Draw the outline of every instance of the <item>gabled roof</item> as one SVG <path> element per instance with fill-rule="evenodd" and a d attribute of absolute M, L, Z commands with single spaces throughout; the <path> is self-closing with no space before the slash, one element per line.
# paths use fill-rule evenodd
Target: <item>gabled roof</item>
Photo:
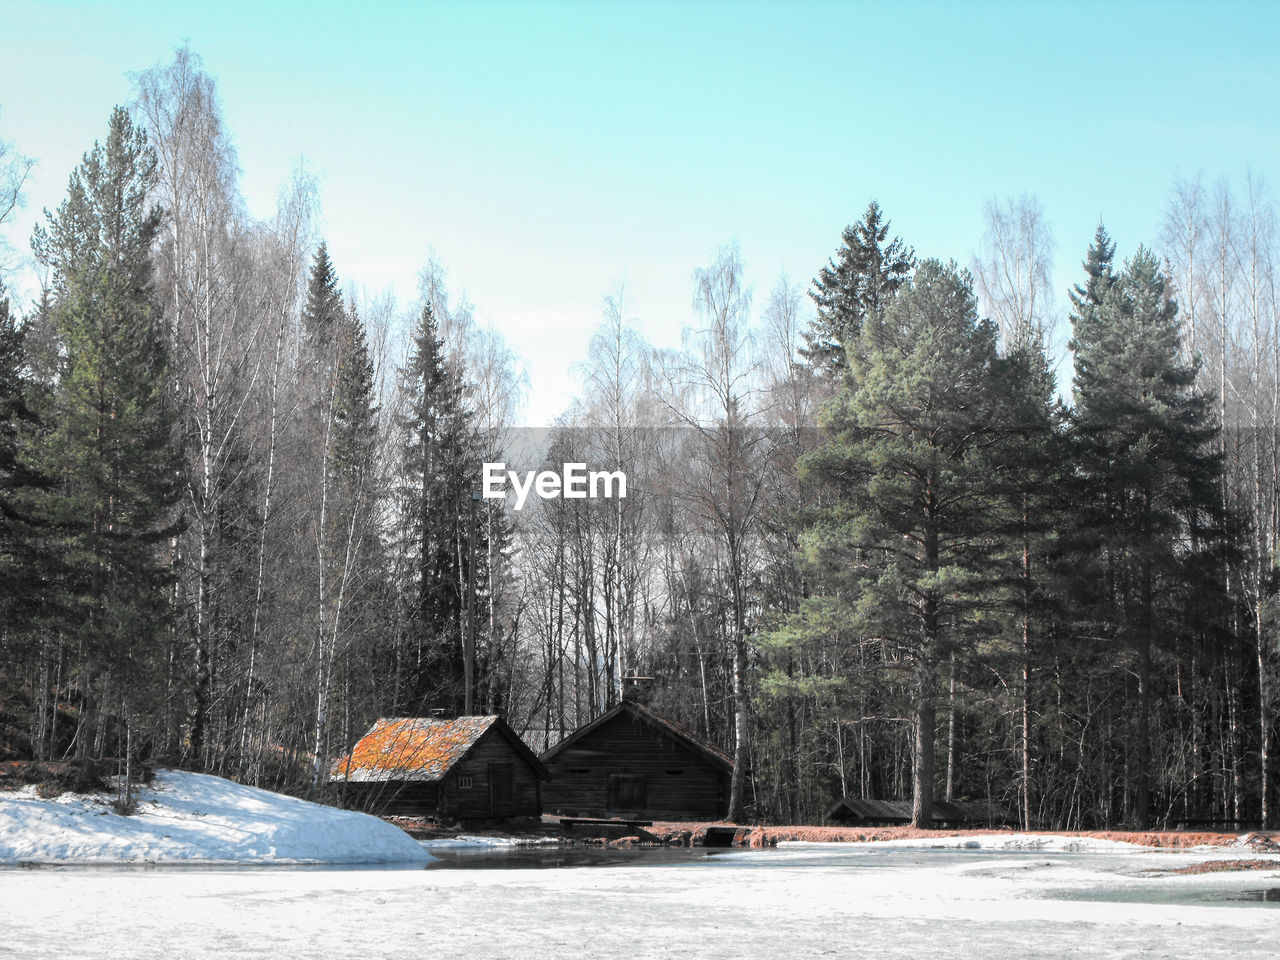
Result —
<path fill-rule="evenodd" d="M 911 800 L 891 801 L 846 797 L 836 802 L 827 812 L 826 819 L 831 820 L 873 820 L 911 822 L 913 813 Z M 1009 812 L 998 806 L 993 806 L 984 801 L 961 802 L 934 800 L 931 805 L 932 819 L 936 821 L 959 823 L 986 823 L 993 818 L 998 822 L 1006 822 Z"/>
<path fill-rule="evenodd" d="M 842 819 L 910 822 L 913 816 L 912 801 L 866 799 L 846 797 L 838 801 L 827 811 L 826 818 L 830 820 Z M 936 817 L 937 801 L 934 805 Z"/>
<path fill-rule="evenodd" d="M 629 714 L 633 719 L 651 726 L 712 764 L 730 773 L 733 769 L 733 760 L 727 753 L 703 739 L 691 730 L 635 701 L 625 700 L 613 708 L 577 730 L 541 755 L 543 763 L 551 762 L 559 753 L 595 731 L 623 713 Z"/>
<path fill-rule="evenodd" d="M 549 775 L 542 763 L 499 716 L 462 716 L 452 720 L 421 718 L 380 718 L 353 748 L 350 754 L 334 763 L 330 773 L 330 781 L 373 782 L 398 781 L 438 781 L 469 754 L 491 729 L 506 739 L 543 779 L 549 779 Z"/>

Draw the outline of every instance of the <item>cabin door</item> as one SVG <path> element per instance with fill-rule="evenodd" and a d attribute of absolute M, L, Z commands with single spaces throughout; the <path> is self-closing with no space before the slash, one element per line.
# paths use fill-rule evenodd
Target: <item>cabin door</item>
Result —
<path fill-rule="evenodd" d="M 642 812 L 647 806 L 647 779 L 644 775 L 630 774 L 611 774 L 608 780 L 608 805 L 611 811 Z"/>
<path fill-rule="evenodd" d="M 488 767 L 490 792 L 490 802 L 491 812 L 498 813 L 509 812 L 513 804 L 514 798 L 514 766 L 509 763 L 490 763 Z"/>

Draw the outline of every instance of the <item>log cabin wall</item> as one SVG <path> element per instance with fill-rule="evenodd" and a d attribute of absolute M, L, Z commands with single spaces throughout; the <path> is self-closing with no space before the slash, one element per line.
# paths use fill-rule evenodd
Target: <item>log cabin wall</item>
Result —
<path fill-rule="evenodd" d="M 333 785 L 338 794 L 346 787 L 346 807 L 386 816 L 430 817 L 438 815 L 439 784 L 435 782 L 389 781 L 385 782 L 352 782 L 344 785 L 340 783 Z"/>
<path fill-rule="evenodd" d="M 503 735 L 491 728 L 470 752 L 443 777 L 441 782 L 440 815 L 456 819 L 539 817 L 542 811 L 542 786 L 537 772 Z"/>
<path fill-rule="evenodd" d="M 569 745 L 550 759 L 543 758 L 552 776 L 544 791 L 546 810 L 567 816 L 626 817 L 656 819 L 720 819 L 727 808 L 730 773 L 683 744 L 675 737 L 625 710 Z"/>

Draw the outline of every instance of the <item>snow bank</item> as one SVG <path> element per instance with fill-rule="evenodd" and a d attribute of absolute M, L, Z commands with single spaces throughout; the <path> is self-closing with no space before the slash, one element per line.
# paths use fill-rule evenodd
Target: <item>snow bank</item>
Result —
<path fill-rule="evenodd" d="M 67 863 L 158 862 L 217 863 L 422 863 L 433 859 L 419 843 L 397 828 L 368 815 L 315 804 L 207 775 L 165 770 L 156 772 L 154 783 L 139 790 L 137 812 L 128 817 L 113 813 L 108 798 L 97 795 L 64 794 L 53 800 L 38 799 L 32 787 L 15 793 L 0 793 L 0 862 Z"/>

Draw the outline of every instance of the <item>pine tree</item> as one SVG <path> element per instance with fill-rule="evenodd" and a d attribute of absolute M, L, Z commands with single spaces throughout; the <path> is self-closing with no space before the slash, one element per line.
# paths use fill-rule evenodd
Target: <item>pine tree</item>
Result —
<path fill-rule="evenodd" d="M 1144 827 L 1151 817 L 1152 718 L 1159 657 L 1184 627 L 1187 611 L 1178 603 L 1213 566 L 1204 564 L 1205 552 L 1221 548 L 1225 534 L 1220 495 L 1221 460 L 1211 449 L 1216 434 L 1209 398 L 1195 391 L 1196 367 L 1182 362 L 1177 309 L 1156 256 L 1141 247 L 1117 277 L 1109 269 L 1112 247 L 1101 228 L 1085 267 L 1090 279 L 1074 299 L 1075 398 L 1074 429 L 1082 490 L 1079 527 L 1095 587 L 1088 594 L 1094 630 L 1111 644 L 1113 661 L 1136 676 L 1136 697 L 1128 739 L 1132 819 Z"/>
<path fill-rule="evenodd" d="M 112 113 L 107 143 L 95 145 L 71 177 L 67 198 L 37 238 L 37 252 L 53 271 L 52 321 L 62 351 L 57 381 L 45 419 L 51 427 L 41 465 L 61 482 L 55 494 L 45 500 L 49 518 L 64 533 L 60 544 L 69 573 L 69 594 L 79 612 L 67 625 L 80 639 L 83 701 L 78 746 L 80 757 L 109 747 L 125 748 L 148 708 L 157 701 L 171 619 L 172 565 L 165 548 L 179 528 L 181 461 L 171 394 L 165 322 L 152 290 L 151 248 L 162 213 L 147 206 L 156 162 L 143 134 L 119 107 Z"/>
<path fill-rule="evenodd" d="M 830 378 L 847 370 L 846 349 L 855 342 L 866 319 L 886 308 L 896 292 L 908 278 L 915 264 L 914 252 L 897 237 L 886 243 L 890 225 L 875 202 L 871 201 L 861 221 L 845 228 L 842 236 L 843 246 L 815 278 L 810 295 L 818 310 L 811 328 L 803 334 L 806 345 L 799 353 L 817 370 Z"/>
<path fill-rule="evenodd" d="M 829 442 L 805 460 L 804 471 L 827 478 L 839 493 L 839 503 L 805 533 L 806 552 L 826 591 L 861 634 L 882 644 L 886 659 L 910 667 L 909 696 L 915 718 L 916 740 L 913 779 L 913 823 L 926 827 L 931 821 L 936 708 L 940 667 L 953 656 L 964 659 L 976 638 L 972 622 L 999 575 L 996 559 L 999 521 L 994 503 L 1000 487 L 987 451 L 1007 432 L 998 373 L 995 327 L 978 319 L 969 277 L 952 266 L 925 260 L 884 313 L 869 315 L 849 356 L 851 367 L 847 387 L 822 416 Z M 830 616 L 815 604 L 809 604 L 811 616 Z"/>

